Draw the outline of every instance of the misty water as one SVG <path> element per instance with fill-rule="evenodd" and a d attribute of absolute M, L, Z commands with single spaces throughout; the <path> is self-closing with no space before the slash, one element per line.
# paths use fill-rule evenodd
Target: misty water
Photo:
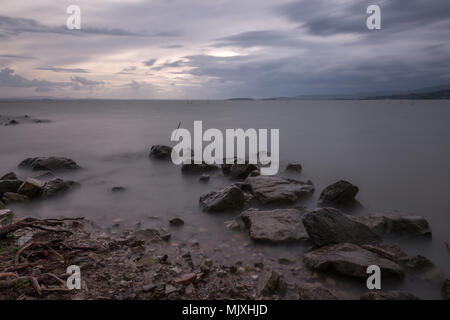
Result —
<path fill-rule="evenodd" d="M 173 243 L 188 243 L 195 241 L 210 248 L 211 255 L 221 255 L 230 261 L 241 261 L 287 257 L 295 260 L 295 265 L 302 265 L 302 254 L 311 244 L 271 246 L 252 243 L 247 234 L 231 232 L 225 228 L 224 222 L 233 218 L 236 213 L 206 214 L 199 209 L 198 201 L 201 194 L 221 188 L 232 182 L 220 173 L 213 173 L 208 183 L 200 183 L 196 175 L 182 175 L 181 170 L 169 162 L 153 161 L 148 158 L 149 148 L 155 144 L 170 144 L 170 135 L 181 120 L 183 127 L 192 130 L 194 120 L 203 120 L 203 129 L 250 128 L 280 128 L 280 174 L 297 179 L 313 181 L 316 188 L 314 197 L 298 204 L 314 208 L 321 190 L 326 186 L 340 179 L 346 179 L 361 188 L 357 197 L 363 208 L 349 214 L 365 214 L 397 210 L 426 217 L 430 223 L 433 233 L 432 239 L 394 239 L 408 254 L 423 254 L 435 263 L 446 276 L 450 275 L 450 256 L 444 241 L 450 242 L 450 103 L 445 101 L 176 101 L 30 101 L 0 102 L 0 115 L 13 117 L 26 115 L 42 119 L 49 119 L 50 123 L 25 123 L 13 126 L 0 126 L 0 175 L 12 171 L 23 177 L 36 175 L 16 167 L 24 158 L 40 156 L 65 156 L 74 159 L 83 169 L 73 173 L 63 173 L 61 177 L 78 181 L 82 187 L 70 193 L 54 199 L 11 206 L 19 216 L 51 217 L 56 216 L 84 216 L 93 220 L 110 232 L 121 232 L 112 227 L 115 219 L 122 218 L 119 229 L 135 227 L 139 222 L 142 228 L 163 227 L 171 232 Z M 439 288 L 437 284 L 406 279 L 392 283 L 386 283 L 384 288 L 406 289 L 423 298 L 439 298 Z M 283 173 L 285 166 L 291 162 L 301 163 L 304 169 L 301 175 Z M 185 221 L 184 227 L 169 230 L 168 221 L 178 216 Z M 365 291 L 365 282 L 351 284 L 356 291 Z M 127 189 L 120 193 L 111 193 L 111 187 L 122 186 Z"/>

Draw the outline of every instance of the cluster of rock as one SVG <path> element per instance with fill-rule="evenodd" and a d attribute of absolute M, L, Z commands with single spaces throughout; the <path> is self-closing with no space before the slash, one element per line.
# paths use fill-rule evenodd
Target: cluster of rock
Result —
<path fill-rule="evenodd" d="M 44 119 L 42 119 L 34 118 L 27 115 L 13 117 L 0 115 L 0 125 L 9 126 L 13 126 L 24 123 L 47 123 L 51 121 Z"/>

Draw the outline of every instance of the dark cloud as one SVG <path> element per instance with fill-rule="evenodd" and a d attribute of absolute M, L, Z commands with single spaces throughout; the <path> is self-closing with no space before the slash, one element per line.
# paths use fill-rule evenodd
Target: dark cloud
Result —
<path fill-rule="evenodd" d="M 156 63 L 157 59 L 150 59 L 145 61 L 142 63 L 146 66 L 150 67 L 154 65 Z"/>
<path fill-rule="evenodd" d="M 26 78 L 16 74 L 13 69 L 7 67 L 1 70 L 0 71 L 0 87 L 17 88 L 29 88 L 34 87 L 41 88 L 45 87 L 45 88 L 57 86 L 59 84 L 54 82 L 42 80 L 38 80 L 36 79 L 30 80 Z"/>
<path fill-rule="evenodd" d="M 174 68 L 181 67 L 185 66 L 185 61 L 181 60 L 175 60 L 177 61 L 169 62 L 167 61 L 163 64 L 153 67 L 152 70 L 158 71 L 169 68 Z"/>
<path fill-rule="evenodd" d="M 90 91 L 105 84 L 105 82 L 101 81 L 97 81 L 89 80 L 83 77 L 77 76 L 75 76 L 71 78 L 71 86 L 73 90 L 80 90 L 87 89 Z"/>
<path fill-rule="evenodd" d="M 301 43 L 292 37 L 292 32 L 288 33 L 284 32 L 267 30 L 263 30 L 261 31 L 251 31 L 245 32 L 230 36 L 217 39 L 215 44 L 212 46 L 217 47 L 232 46 L 246 48 L 257 46 L 267 46 L 274 47 L 281 46 L 279 47 L 290 46 L 297 46 Z"/>
<path fill-rule="evenodd" d="M 137 67 L 135 66 L 131 66 L 127 67 L 123 69 L 121 70 L 123 71 L 118 72 L 118 74 L 122 74 L 129 75 L 135 74 L 135 72 L 137 69 Z"/>
<path fill-rule="evenodd" d="M 35 70 L 39 70 L 56 72 L 60 72 L 75 73 L 89 73 L 89 71 L 85 69 L 79 68 L 69 68 L 51 67 L 37 67 L 39 68 L 35 68 Z"/>
<path fill-rule="evenodd" d="M 173 45 L 161 46 L 161 48 L 172 49 L 176 49 L 183 48 L 184 46 L 179 44 L 175 44 Z"/>

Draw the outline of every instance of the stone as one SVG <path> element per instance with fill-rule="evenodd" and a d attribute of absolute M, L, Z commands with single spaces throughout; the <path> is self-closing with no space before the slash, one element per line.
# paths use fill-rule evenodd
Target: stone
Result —
<path fill-rule="evenodd" d="M 180 218 L 174 218 L 169 221 L 170 226 L 179 227 L 184 225 L 184 220 L 183 220 Z"/>
<path fill-rule="evenodd" d="M 320 208 L 306 214 L 303 220 L 304 225 L 309 237 L 314 244 L 318 246 L 323 246 L 331 244 L 346 243 L 351 243 L 360 245 L 365 244 L 376 244 L 382 242 L 379 236 L 370 230 L 370 228 L 363 224 L 352 220 L 347 217 L 338 210 L 333 208 Z"/>
<path fill-rule="evenodd" d="M 201 196 L 199 202 L 202 209 L 206 212 L 221 212 L 231 210 L 237 210 L 243 208 L 246 200 L 244 193 L 237 185 L 231 185 L 221 190 L 211 192 Z"/>
<path fill-rule="evenodd" d="M 240 215 L 249 230 L 250 237 L 254 240 L 261 241 L 267 241 L 276 243 L 303 240 L 308 239 L 308 236 L 302 222 L 303 214 L 301 211 L 294 209 L 277 209 L 269 211 L 261 211 L 252 208 L 245 211 Z"/>
<path fill-rule="evenodd" d="M 310 181 L 305 182 L 274 176 L 257 176 L 247 178 L 246 183 L 250 185 L 252 190 L 252 193 L 259 202 L 263 204 L 268 204 L 272 203 L 279 204 L 291 204 L 296 202 L 303 198 L 311 195 L 314 191 L 314 184 Z"/>
<path fill-rule="evenodd" d="M 297 163 L 291 163 L 287 165 L 286 170 L 287 171 L 298 173 L 301 173 L 302 171 L 302 165 Z"/>
<path fill-rule="evenodd" d="M 360 189 L 356 186 L 345 180 L 341 180 L 328 186 L 323 190 L 321 194 L 319 199 L 319 203 L 326 204 L 336 204 L 341 205 L 350 203 L 355 201 L 355 197 L 359 190 Z"/>
<path fill-rule="evenodd" d="M 28 197 L 27 196 L 16 193 L 7 192 L 3 194 L 2 200 L 5 204 L 16 203 L 20 203 L 28 201 Z"/>
<path fill-rule="evenodd" d="M 116 187 L 112 187 L 111 190 L 114 193 L 122 192 L 126 190 L 126 188 L 122 186 L 114 186 Z"/>
<path fill-rule="evenodd" d="M 444 283 L 441 291 L 443 299 L 448 300 L 450 300 L 450 279 L 446 279 Z"/>
<path fill-rule="evenodd" d="M 283 295 L 286 291 L 287 287 L 287 283 L 285 281 L 283 276 L 279 273 L 273 270 L 269 270 L 262 275 L 259 279 L 257 285 L 257 294 L 260 296 L 271 296 L 275 294 L 279 294 Z"/>
<path fill-rule="evenodd" d="M 389 213 L 385 214 L 382 214 L 366 216 L 353 216 L 348 218 L 364 224 L 370 228 L 374 232 L 380 235 L 391 236 L 419 236 L 430 237 L 432 233 L 428 221 L 424 218 L 420 216 L 416 216 L 397 213 Z"/>
<path fill-rule="evenodd" d="M 206 174 L 202 174 L 200 178 L 199 177 L 199 181 L 204 182 L 206 182 L 210 180 L 210 175 Z"/>
<path fill-rule="evenodd" d="M 15 215 L 13 211 L 9 209 L 0 209 L 0 225 L 6 225 L 12 222 L 14 218 Z"/>
<path fill-rule="evenodd" d="M 1 177 L 0 180 L 16 180 L 18 179 L 17 175 L 13 172 L 10 172 L 6 174 Z"/>
<path fill-rule="evenodd" d="M 163 145 L 155 145 L 151 147 L 151 149 L 149 155 L 150 158 L 162 159 L 166 160 L 171 159 L 172 147 Z"/>
<path fill-rule="evenodd" d="M 376 245 L 362 245 L 362 248 L 373 252 L 385 258 L 396 262 L 400 262 L 405 261 L 409 258 L 407 254 L 398 246 L 393 244 L 380 243 Z"/>
<path fill-rule="evenodd" d="M 19 167 L 24 168 L 29 168 L 35 171 L 54 171 L 73 170 L 80 169 L 80 166 L 73 160 L 69 158 L 63 157 L 36 157 L 34 158 L 28 158 L 22 161 L 19 165 Z"/>
<path fill-rule="evenodd" d="M 43 189 L 44 184 L 43 182 L 32 178 L 27 178 L 25 182 L 22 183 L 22 184 L 17 191 L 18 194 L 24 195 L 31 199 L 31 198 L 36 197 L 41 195 L 42 187 Z"/>
<path fill-rule="evenodd" d="M 16 120 L 14 119 L 13 119 L 11 120 L 10 120 L 8 124 L 11 125 L 16 125 L 20 123 Z"/>
<path fill-rule="evenodd" d="M 241 226 L 237 221 L 233 219 L 234 220 L 225 221 L 224 223 L 226 228 L 233 231 L 239 231 L 241 230 Z"/>
<path fill-rule="evenodd" d="M 168 283 L 165 287 L 165 294 L 168 295 L 174 292 L 178 291 L 179 290 L 175 287 L 169 284 Z"/>
<path fill-rule="evenodd" d="M 313 283 L 303 283 L 296 286 L 296 289 L 300 300 L 338 300 L 337 295 L 331 290 L 325 287 L 321 284 L 317 282 Z"/>
<path fill-rule="evenodd" d="M 376 290 L 378 291 L 371 291 L 364 294 L 360 297 L 360 300 L 420 300 L 419 298 L 407 292 L 399 291 L 382 291 Z"/>
<path fill-rule="evenodd" d="M 57 178 L 46 182 L 42 188 L 42 192 L 41 193 L 43 198 L 49 198 L 54 196 L 59 195 L 72 190 L 75 188 L 80 186 L 80 184 L 76 182 L 72 181 L 67 181 Z"/>
<path fill-rule="evenodd" d="M 177 284 L 181 284 L 186 286 L 190 284 L 196 280 L 197 276 L 195 273 L 190 273 L 186 274 L 181 276 L 181 277 L 174 279 L 174 283 Z"/>
<path fill-rule="evenodd" d="M 402 278 L 404 275 L 402 268 L 396 263 L 386 259 L 375 253 L 365 249 L 357 245 L 349 243 L 343 243 L 322 247 L 307 253 L 303 256 L 305 264 L 312 269 L 318 271 L 333 271 L 343 275 L 359 278 L 367 278 L 367 268 L 371 265 L 376 265 L 380 267 L 382 277 L 395 277 Z"/>
<path fill-rule="evenodd" d="M 230 169 L 229 174 L 232 177 L 236 179 L 245 179 L 249 176 L 252 171 L 259 170 L 257 166 L 253 164 L 233 164 Z"/>
<path fill-rule="evenodd" d="M 11 192 L 16 193 L 20 186 L 22 185 L 23 181 L 19 180 L 0 180 L 0 196 L 7 192 Z"/>
<path fill-rule="evenodd" d="M 182 173 L 201 173 L 215 171 L 220 169 L 217 165 L 204 163 L 200 164 L 196 164 L 192 163 L 190 164 L 182 164 L 181 169 Z"/>

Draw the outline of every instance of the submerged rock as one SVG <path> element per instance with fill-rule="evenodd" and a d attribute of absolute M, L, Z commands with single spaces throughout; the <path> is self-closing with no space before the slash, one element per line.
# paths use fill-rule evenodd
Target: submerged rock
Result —
<path fill-rule="evenodd" d="M 254 240 L 276 242 L 274 243 L 302 240 L 307 239 L 308 236 L 302 222 L 303 214 L 301 211 L 294 209 L 279 209 L 268 211 L 260 211 L 256 209 L 248 209 L 240 215 L 249 230 L 250 237 Z"/>
<path fill-rule="evenodd" d="M 359 278 L 367 278 L 367 268 L 371 265 L 376 265 L 380 267 L 382 277 L 396 276 L 400 278 L 404 276 L 404 273 L 402 269 L 399 265 L 357 245 L 348 243 L 326 246 L 304 254 L 304 261 L 307 266 L 314 270 L 323 271 L 333 271 L 348 276 Z"/>
<path fill-rule="evenodd" d="M 237 179 L 245 179 L 254 171 L 259 169 L 256 165 L 252 164 L 232 164 L 230 170 L 229 175 L 234 178 Z"/>
<path fill-rule="evenodd" d="M 40 195 L 44 184 L 43 182 L 32 178 L 27 178 L 25 182 L 23 182 L 17 191 L 18 194 L 24 195 L 31 199 L 31 198 L 36 197 Z"/>
<path fill-rule="evenodd" d="M 412 236 L 431 236 L 431 230 L 428 221 L 424 218 L 420 216 L 415 216 L 396 213 L 389 214 L 384 214 L 365 216 L 353 216 L 348 218 L 364 224 L 370 228 L 374 232 L 380 235 L 397 236 L 407 235 Z"/>
<path fill-rule="evenodd" d="M 150 158 L 165 159 L 171 159 L 172 147 L 163 145 L 155 145 L 151 147 L 151 149 L 149 155 Z"/>
<path fill-rule="evenodd" d="M 76 182 L 72 181 L 66 181 L 58 178 L 49 181 L 44 184 L 41 194 L 43 198 L 47 198 L 55 196 L 64 193 L 73 189 L 79 186 L 80 186 L 80 184 Z"/>
<path fill-rule="evenodd" d="M 364 294 L 360 297 L 360 300 L 420 300 L 419 298 L 407 292 L 399 291 L 380 291 L 376 290 L 378 291 L 371 291 Z"/>
<path fill-rule="evenodd" d="M 355 201 L 355 197 L 359 190 L 360 189 L 356 186 L 345 180 L 341 180 L 326 187 L 322 192 L 319 199 L 319 203 L 328 204 L 334 204 L 341 205 L 350 203 Z"/>
<path fill-rule="evenodd" d="M 247 178 L 246 183 L 250 185 L 252 189 L 252 192 L 256 199 L 263 204 L 276 203 L 285 203 L 292 204 L 305 197 L 311 195 L 314 191 L 314 184 L 310 181 L 306 182 L 273 176 L 257 176 Z"/>
<path fill-rule="evenodd" d="M 17 175 L 13 172 L 10 172 L 6 174 L 1 177 L 0 180 L 16 180 L 18 179 Z"/>
<path fill-rule="evenodd" d="M 18 189 L 19 189 L 23 182 L 24 181 L 18 180 L 0 180 L 0 196 L 7 192 L 11 192 L 16 193 Z"/>
<path fill-rule="evenodd" d="M 339 299 L 335 293 L 321 284 L 317 282 L 315 283 L 303 283 L 295 287 L 299 296 L 299 300 L 337 300 Z"/>
<path fill-rule="evenodd" d="M 29 168 L 35 171 L 41 170 L 42 171 L 48 171 L 69 170 L 73 170 L 80 169 L 80 166 L 73 160 L 69 158 L 63 157 L 37 157 L 33 158 L 28 158 L 22 161 L 19 165 L 19 167 L 24 168 Z"/>
<path fill-rule="evenodd" d="M 260 296 L 271 296 L 275 294 L 279 294 L 283 295 L 286 291 L 287 287 L 287 283 L 285 281 L 283 276 L 277 272 L 272 270 L 269 270 L 262 275 L 259 279 L 257 286 L 257 294 Z"/>
<path fill-rule="evenodd" d="M 174 218 L 169 221 L 170 226 L 179 227 L 184 225 L 184 220 L 183 220 L 179 218 Z"/>
<path fill-rule="evenodd" d="M 206 174 L 202 174 L 200 178 L 199 177 L 199 181 L 204 182 L 206 182 L 210 180 L 210 175 Z"/>
<path fill-rule="evenodd" d="M 215 171 L 221 169 L 217 166 L 212 164 L 201 163 L 203 164 L 196 164 L 192 163 L 190 164 L 183 164 L 181 167 L 181 171 L 184 173 L 201 173 Z"/>
<path fill-rule="evenodd" d="M 352 220 L 348 218 L 338 210 L 333 208 L 321 208 L 308 213 L 303 219 L 303 223 L 308 234 L 313 243 L 318 246 L 322 246 L 331 244 L 346 243 L 351 243 L 360 245 L 365 244 L 375 244 L 381 242 L 380 237 L 363 224 Z"/>
<path fill-rule="evenodd" d="M 19 203 L 28 201 L 28 197 L 24 195 L 23 195 L 17 193 L 7 192 L 3 194 L 2 201 L 6 204 L 15 203 Z"/>
<path fill-rule="evenodd" d="M 302 165 L 297 163 L 291 163 L 287 165 L 286 170 L 287 171 L 299 173 L 303 172 L 302 171 Z"/>
<path fill-rule="evenodd" d="M 221 190 L 211 192 L 201 196 L 199 202 L 202 209 L 206 212 L 220 212 L 230 210 L 235 210 L 243 208 L 246 200 L 244 193 L 241 188 L 236 185 L 231 185 Z"/>
<path fill-rule="evenodd" d="M 126 190 L 126 188 L 122 186 L 114 186 L 116 187 L 112 187 L 111 190 L 113 193 L 122 192 Z"/>

